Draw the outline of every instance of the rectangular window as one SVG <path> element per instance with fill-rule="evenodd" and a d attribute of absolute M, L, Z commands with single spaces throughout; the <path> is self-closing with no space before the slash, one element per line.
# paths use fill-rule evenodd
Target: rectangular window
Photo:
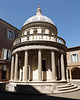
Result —
<path fill-rule="evenodd" d="M 79 59 L 78 54 L 72 54 L 71 57 L 71 62 L 75 62 L 79 61 Z"/>
<path fill-rule="evenodd" d="M 21 36 L 20 34 L 17 34 L 17 38 Z"/>
<path fill-rule="evenodd" d="M 3 70 L 7 70 L 7 66 L 5 65 L 3 65 Z"/>
<path fill-rule="evenodd" d="M 45 34 L 49 34 L 49 30 L 47 29 L 45 29 Z"/>
<path fill-rule="evenodd" d="M 46 60 L 42 60 L 42 71 L 46 71 Z"/>
<path fill-rule="evenodd" d="M 42 30 L 41 29 L 37 29 L 37 33 L 42 33 Z"/>
<path fill-rule="evenodd" d="M 14 32 L 12 30 L 8 29 L 7 30 L 7 38 L 13 40 L 15 35 L 14 36 Z"/>
<path fill-rule="evenodd" d="M 11 51 L 7 49 L 3 49 L 3 59 L 6 60 L 10 60 L 11 58 Z"/>

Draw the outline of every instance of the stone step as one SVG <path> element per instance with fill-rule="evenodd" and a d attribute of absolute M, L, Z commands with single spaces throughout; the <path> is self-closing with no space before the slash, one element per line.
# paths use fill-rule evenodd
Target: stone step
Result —
<path fill-rule="evenodd" d="M 71 83 L 66 83 L 68 84 L 58 86 L 57 85 L 56 90 L 52 90 L 53 93 L 65 93 L 72 92 L 80 90 L 80 87 L 78 85 Z"/>
<path fill-rule="evenodd" d="M 64 91 L 67 90 L 74 89 L 78 87 L 77 85 L 73 85 L 75 86 L 68 87 L 64 88 L 66 87 L 58 89 L 56 90 L 60 91 Z"/>
<path fill-rule="evenodd" d="M 74 84 L 69 84 L 71 85 L 68 84 L 66 85 L 57 86 L 57 90 L 59 88 L 65 88 L 74 86 Z"/>
<path fill-rule="evenodd" d="M 68 90 L 63 91 L 59 91 L 57 90 L 53 92 L 55 93 L 65 93 L 74 92 L 80 90 L 80 88 L 78 86 L 77 88 Z"/>

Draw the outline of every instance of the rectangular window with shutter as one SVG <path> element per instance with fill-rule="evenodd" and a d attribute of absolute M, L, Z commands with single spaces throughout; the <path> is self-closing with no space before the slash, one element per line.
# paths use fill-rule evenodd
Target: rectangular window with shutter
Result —
<path fill-rule="evenodd" d="M 3 59 L 6 60 L 7 58 L 7 49 L 3 49 Z"/>
<path fill-rule="evenodd" d="M 7 49 L 3 49 L 3 59 L 6 60 L 10 60 L 11 58 L 11 51 Z"/>
<path fill-rule="evenodd" d="M 13 40 L 15 39 L 15 35 L 14 31 L 13 31 L 9 29 L 7 29 L 7 38 Z"/>
<path fill-rule="evenodd" d="M 71 62 L 78 62 L 79 60 L 78 54 L 71 54 Z"/>

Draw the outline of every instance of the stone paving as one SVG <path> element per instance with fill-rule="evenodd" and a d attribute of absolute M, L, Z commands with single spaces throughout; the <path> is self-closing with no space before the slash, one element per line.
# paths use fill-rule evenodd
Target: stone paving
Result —
<path fill-rule="evenodd" d="M 77 96 L 76 98 L 75 96 L 72 98 L 73 95 L 69 94 L 59 95 L 61 94 L 57 95 L 50 94 L 48 95 L 41 95 L 43 94 L 35 95 L 37 94 L 31 95 L 32 94 L 28 95 L 25 94 L 24 96 L 24 94 L 20 95 L 22 94 L 8 93 L 4 93 L 0 92 L 0 100 L 80 100 L 80 98 Z M 79 95 L 80 95 L 80 94 L 79 93 Z M 74 99 L 74 97 L 75 97 L 75 98 Z"/>

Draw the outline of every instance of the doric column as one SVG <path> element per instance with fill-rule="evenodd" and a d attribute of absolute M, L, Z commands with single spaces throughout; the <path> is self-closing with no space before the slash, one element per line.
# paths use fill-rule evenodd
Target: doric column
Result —
<path fill-rule="evenodd" d="M 64 56 L 65 55 L 61 54 L 61 72 L 62 80 L 66 80 L 65 77 L 65 71 L 64 60 Z"/>
<path fill-rule="evenodd" d="M 29 71 L 28 69 L 29 73 L 28 71 L 29 75 L 28 78 L 29 76 L 29 81 L 30 79 L 30 64 L 28 67 Z"/>
<path fill-rule="evenodd" d="M 23 81 L 28 81 L 28 51 L 25 51 L 24 63 L 23 72 Z"/>
<path fill-rule="evenodd" d="M 58 57 L 58 80 L 60 80 L 60 59 Z"/>
<path fill-rule="evenodd" d="M 41 50 L 38 50 L 38 81 L 42 81 L 42 63 L 41 54 Z"/>
<path fill-rule="evenodd" d="M 16 80 L 17 82 L 18 78 L 18 53 L 16 53 L 15 58 L 15 69 L 14 80 Z"/>
<path fill-rule="evenodd" d="M 51 51 L 51 59 L 52 71 L 52 80 L 55 81 L 56 81 L 56 65 L 55 62 L 56 64 L 55 59 L 55 55 L 54 51 Z"/>
<path fill-rule="evenodd" d="M 20 68 L 19 77 L 20 82 L 22 79 L 22 66 L 20 64 Z"/>
<path fill-rule="evenodd" d="M 68 68 L 66 68 L 66 74 L 67 82 L 69 80 L 68 73 Z"/>
<path fill-rule="evenodd" d="M 70 80 L 72 80 L 72 73 L 70 68 L 69 70 L 70 76 Z"/>
<path fill-rule="evenodd" d="M 13 76 L 14 70 L 14 56 L 12 56 L 11 65 L 11 75 L 10 80 L 13 80 L 13 78 L 14 74 Z"/>

